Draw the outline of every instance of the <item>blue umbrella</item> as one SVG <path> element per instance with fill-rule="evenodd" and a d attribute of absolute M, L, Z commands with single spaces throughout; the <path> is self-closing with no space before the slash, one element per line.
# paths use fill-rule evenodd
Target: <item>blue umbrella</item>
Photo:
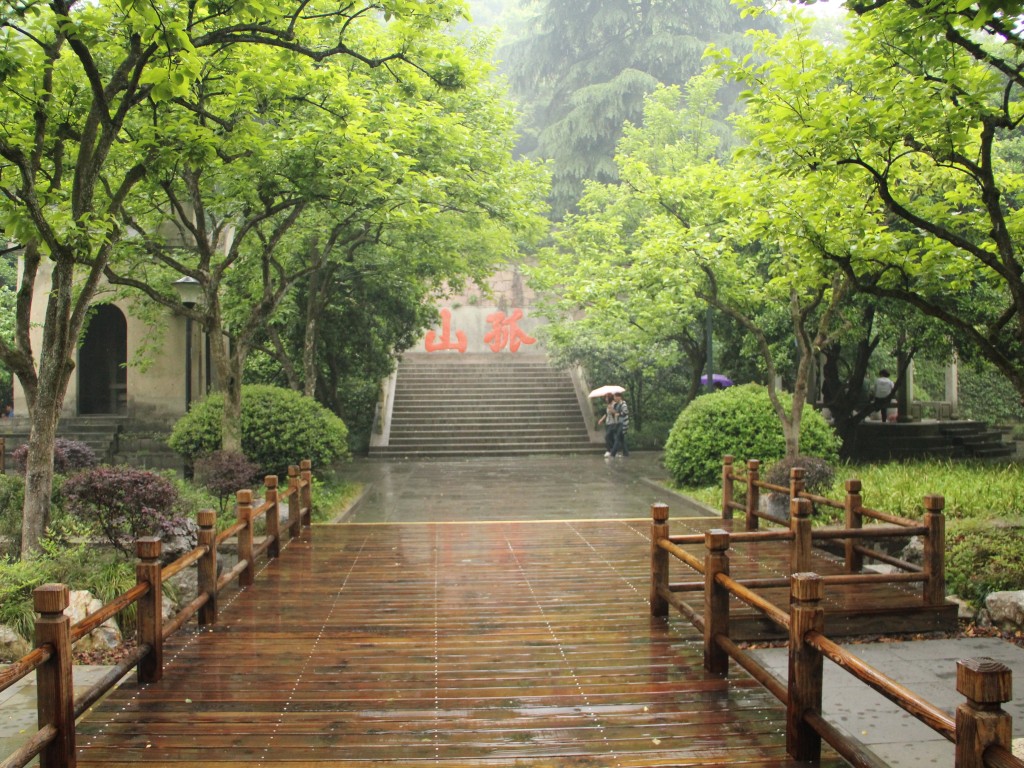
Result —
<path fill-rule="evenodd" d="M 722 389 L 729 387 L 733 385 L 733 381 L 724 375 L 718 374 L 712 374 L 712 381 L 715 387 Z M 702 375 L 700 381 L 700 383 L 705 386 L 707 385 L 707 375 Z"/>

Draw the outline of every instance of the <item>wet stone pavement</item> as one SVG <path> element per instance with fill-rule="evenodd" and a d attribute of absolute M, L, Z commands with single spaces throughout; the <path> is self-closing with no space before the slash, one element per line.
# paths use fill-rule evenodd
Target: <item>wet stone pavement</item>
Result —
<path fill-rule="evenodd" d="M 608 519 L 637 518 L 649 519 L 651 503 L 666 502 L 673 517 L 712 517 L 718 514 L 668 490 L 661 484 L 669 478 L 658 452 L 634 452 L 626 459 L 606 459 L 596 455 L 470 458 L 461 460 L 415 461 L 360 459 L 342 469 L 346 477 L 364 484 L 365 493 L 336 523 L 409 523 L 519 520 Z"/>

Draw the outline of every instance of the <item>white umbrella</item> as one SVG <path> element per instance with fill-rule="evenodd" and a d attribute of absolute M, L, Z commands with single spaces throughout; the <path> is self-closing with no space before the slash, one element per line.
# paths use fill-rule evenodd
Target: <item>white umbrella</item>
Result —
<path fill-rule="evenodd" d="M 613 394 L 625 392 L 625 388 L 617 385 L 604 385 L 590 392 L 589 397 L 592 398 L 603 397 L 608 394 Z"/>

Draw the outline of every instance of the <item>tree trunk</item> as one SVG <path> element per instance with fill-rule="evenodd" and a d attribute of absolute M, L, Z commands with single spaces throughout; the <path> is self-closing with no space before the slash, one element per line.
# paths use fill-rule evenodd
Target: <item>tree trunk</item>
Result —
<path fill-rule="evenodd" d="M 206 316 L 211 343 L 210 349 L 213 366 L 216 372 L 217 389 L 222 393 L 224 401 L 221 428 L 222 426 L 221 451 L 241 452 L 241 366 L 244 360 L 240 343 L 225 333 L 218 313 L 214 311 Z"/>
<path fill-rule="evenodd" d="M 237 352 L 233 352 L 229 358 L 229 371 L 224 392 L 224 403 L 222 427 L 222 441 L 221 450 L 242 453 L 241 411 L 242 387 L 241 365 L 242 361 Z"/>
<path fill-rule="evenodd" d="M 26 558 L 38 551 L 49 520 L 54 471 L 53 460 L 56 430 L 68 381 L 73 367 L 65 354 L 55 351 L 49 360 L 44 357 L 41 362 L 38 381 L 35 387 L 26 390 L 31 428 L 29 437 L 22 523 L 21 557 Z M 61 360 L 65 361 L 64 365 L 58 364 Z"/>
<path fill-rule="evenodd" d="M 22 527 L 21 554 L 23 560 L 39 550 L 49 519 L 53 482 L 53 457 L 56 432 L 56 419 L 40 412 L 51 408 L 43 409 L 38 407 L 32 410 L 25 482 Z"/>

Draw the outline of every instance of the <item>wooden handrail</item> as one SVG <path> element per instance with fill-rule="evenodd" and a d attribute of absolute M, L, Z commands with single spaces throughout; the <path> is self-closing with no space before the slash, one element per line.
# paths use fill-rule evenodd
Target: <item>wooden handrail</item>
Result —
<path fill-rule="evenodd" d="M 211 509 L 199 511 L 199 545 L 166 566 L 160 566 L 160 539 L 142 538 L 137 543 L 136 585 L 72 626 L 63 612 L 70 600 L 66 585 L 44 585 L 33 592 L 37 620 L 35 647 L 20 659 L 0 670 L 0 692 L 6 689 L 36 671 L 40 729 L 2 763 L 0 768 L 20 768 L 38 756 L 41 768 L 55 768 L 74 764 L 75 744 L 75 720 L 134 667 L 142 683 L 158 680 L 163 670 L 162 642 L 198 613 L 200 623 L 212 623 L 216 618 L 216 597 L 221 588 L 253 568 L 252 541 L 253 519 L 266 515 L 267 534 L 258 549 L 270 558 L 277 557 L 281 546 L 278 519 L 281 498 L 288 499 L 290 537 L 298 536 L 312 509 L 312 477 L 310 461 L 303 461 L 300 468 L 289 468 L 289 488 L 279 495 L 275 475 L 265 478 L 266 500 L 254 511 L 251 505 L 251 491 L 239 492 L 239 521 L 220 534 L 214 534 L 215 514 Z M 71 645 L 134 603 L 138 608 L 138 646 L 90 688 L 75 699 L 72 684 Z M 166 623 L 162 623 L 163 582 L 198 562 L 200 594 Z M 218 579 L 216 575 L 217 547 L 234 534 L 240 536 L 239 551 L 249 548 L 248 556 L 241 556 L 237 565 Z"/>
<path fill-rule="evenodd" d="M 715 575 L 715 582 L 724 587 L 734 596 L 743 602 L 761 612 L 780 627 L 788 630 L 790 623 L 790 618 L 788 614 L 771 603 L 758 595 L 746 586 L 724 574 L 720 573 Z"/>
<path fill-rule="evenodd" d="M 10 664 L 0 671 L 0 692 L 4 691 L 37 669 L 51 658 L 55 649 L 49 644 L 41 646 L 37 646 L 24 656 Z"/>
<path fill-rule="evenodd" d="M 992 660 L 964 660 L 957 662 L 957 688 L 968 700 L 958 708 L 955 719 L 834 642 L 824 634 L 824 585 L 829 581 L 848 584 L 890 580 L 905 582 L 933 580 L 930 572 L 897 574 L 843 574 L 825 578 L 813 573 L 795 572 L 790 578 L 790 614 L 752 592 L 755 586 L 779 586 L 777 579 L 737 580 L 729 575 L 730 534 L 723 530 L 710 530 L 703 535 L 707 552 L 702 571 L 700 560 L 671 542 L 669 530 L 667 504 L 652 505 L 652 615 L 673 606 L 704 634 L 704 667 L 712 673 L 728 675 L 728 659 L 734 660 L 787 706 L 787 751 L 793 759 L 814 761 L 819 758 L 822 738 L 854 765 L 872 768 L 883 765 L 856 739 L 829 722 L 820 714 L 823 683 L 821 660 L 827 658 L 956 745 L 956 768 L 1024 768 L 1024 763 L 1007 749 L 1011 741 L 1010 717 L 999 706 L 1010 698 L 1010 670 Z M 729 638 L 729 599 L 738 599 L 789 631 L 790 678 L 785 686 L 766 668 Z M 672 554 L 705 577 L 704 583 L 669 584 L 668 556 Z M 793 497 L 791 513 L 795 521 L 806 524 L 810 500 Z M 698 592 L 703 585 L 704 614 L 682 600 L 675 592 Z M 941 520 L 942 497 L 925 497 L 926 513 Z M 941 527 L 936 534 L 934 520 L 928 523 L 930 536 L 941 540 Z M 848 485 L 849 496 L 856 496 L 860 483 Z"/>
<path fill-rule="evenodd" d="M 0 764 L 0 768 L 23 768 L 36 757 L 50 744 L 56 740 L 58 733 L 57 728 L 51 724 L 46 724 L 30 737 L 27 741 Z"/>
<path fill-rule="evenodd" d="M 162 572 L 162 580 L 166 581 L 181 572 L 186 568 L 197 562 L 208 553 L 209 547 L 205 545 L 199 545 L 192 550 L 171 563 L 163 567 Z"/>
<path fill-rule="evenodd" d="M 830 660 L 922 722 L 951 742 L 956 742 L 956 721 L 941 709 L 925 701 L 911 691 L 819 632 L 813 631 L 805 634 L 805 641 L 815 647 Z"/>
<path fill-rule="evenodd" d="M 112 600 L 93 613 L 71 626 L 71 639 L 73 643 L 78 641 L 115 616 L 123 609 L 133 604 L 148 592 L 148 584 L 138 584 Z"/>
<path fill-rule="evenodd" d="M 866 557 L 910 573 L 922 573 L 922 601 L 924 605 L 937 606 L 945 603 L 945 522 L 943 514 L 944 500 L 940 495 L 925 495 L 923 520 L 915 520 L 863 507 L 860 480 L 852 479 L 845 482 L 846 496 L 842 502 L 807 492 L 805 488 L 805 471 L 797 466 L 790 470 L 790 486 L 786 488 L 760 480 L 759 461 L 748 460 L 746 476 L 736 472 L 733 456 L 723 456 L 722 475 L 723 517 L 732 517 L 731 508 L 739 508 L 733 500 L 734 483 L 738 480 L 745 480 L 747 485 L 746 514 L 746 532 L 756 532 L 760 518 L 779 525 L 785 525 L 785 521 L 761 512 L 756 508 L 760 490 L 764 489 L 789 494 L 791 510 L 788 528 L 795 534 L 790 559 L 791 572 L 803 570 L 810 564 L 810 545 L 815 540 L 833 539 L 843 541 L 847 573 L 860 573 Z M 924 544 L 924 566 L 919 566 L 879 551 L 861 546 L 857 539 L 921 536 Z M 844 509 L 845 529 L 814 529 L 808 535 L 808 523 L 797 519 L 792 510 L 799 508 L 798 502 Z M 864 526 L 864 519 L 874 520 L 888 526 Z M 697 543 L 691 540 L 680 543 Z"/>

